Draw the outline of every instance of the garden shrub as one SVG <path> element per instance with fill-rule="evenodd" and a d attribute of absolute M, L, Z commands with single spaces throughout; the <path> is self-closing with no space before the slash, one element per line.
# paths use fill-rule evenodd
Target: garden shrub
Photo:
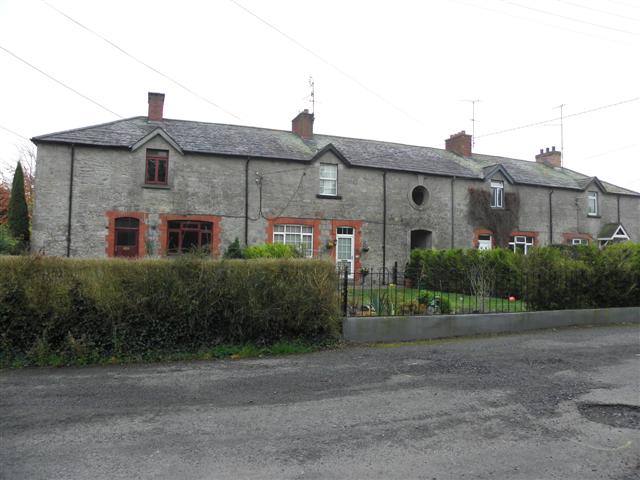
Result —
<path fill-rule="evenodd" d="M 290 245 L 281 244 L 277 244 L 266 244 L 250 246 L 244 250 L 244 258 L 248 259 L 265 258 L 301 258 L 302 256 L 300 252 L 294 247 Z"/>
<path fill-rule="evenodd" d="M 10 235 L 9 227 L 5 224 L 0 224 L 0 255 L 10 255 L 19 253 L 19 242 Z"/>
<path fill-rule="evenodd" d="M 595 308 L 640 306 L 640 244 L 627 242 L 608 246 L 601 250 L 594 246 L 554 246 L 533 248 L 528 255 L 517 254 L 508 249 L 495 249 L 484 251 L 474 249 L 428 250 L 413 249 L 405 277 L 412 280 L 415 286 L 431 290 L 501 298 L 514 297 L 525 300 L 528 310 L 546 310 L 576 308 Z"/>
<path fill-rule="evenodd" d="M 244 253 L 237 236 L 234 241 L 230 244 L 224 253 L 223 257 L 226 259 L 240 259 L 244 258 Z"/>
<path fill-rule="evenodd" d="M 316 340 L 335 336 L 339 329 L 339 307 L 336 292 L 335 266 L 326 261 L 290 259 L 261 259 L 248 262 L 241 260 L 212 261 L 189 257 L 170 260 L 77 260 L 37 257 L 0 257 L 0 345 L 3 357 L 30 354 L 41 362 L 48 354 L 72 361 L 115 355 L 133 355 L 153 351 L 194 351 L 202 347 L 227 343 L 247 343 L 266 344 L 289 339 Z"/>

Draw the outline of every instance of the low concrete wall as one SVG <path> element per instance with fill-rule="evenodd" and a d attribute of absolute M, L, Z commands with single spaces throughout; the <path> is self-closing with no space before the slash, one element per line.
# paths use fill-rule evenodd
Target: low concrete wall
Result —
<path fill-rule="evenodd" d="M 617 308 L 584 310 L 568 310 L 514 313 L 446 315 L 391 317 L 351 317 L 343 319 L 343 336 L 346 340 L 354 342 L 371 342 L 410 341 L 485 334 L 516 332 L 558 327 L 614 324 L 621 323 L 640 323 L 640 307 Z"/>

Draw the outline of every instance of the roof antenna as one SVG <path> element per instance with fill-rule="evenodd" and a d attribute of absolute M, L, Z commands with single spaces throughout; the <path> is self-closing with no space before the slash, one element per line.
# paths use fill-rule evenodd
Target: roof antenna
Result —
<path fill-rule="evenodd" d="M 561 142 L 560 153 L 561 167 L 565 166 L 564 165 L 564 156 L 563 135 L 563 108 L 567 105 L 565 104 L 561 104 L 553 109 L 560 109 L 560 130 Z"/>
<path fill-rule="evenodd" d="M 477 121 L 475 117 L 475 104 L 481 101 L 479 100 L 481 99 L 477 99 L 473 100 L 463 100 L 472 104 L 472 116 L 471 120 L 472 124 L 472 147 L 475 148 L 475 124 Z"/>
<path fill-rule="evenodd" d="M 309 85 L 311 89 L 310 100 L 310 101 L 312 105 L 312 109 L 311 113 L 314 114 L 315 112 L 315 84 L 314 80 L 312 76 L 310 76 L 309 79 Z"/>

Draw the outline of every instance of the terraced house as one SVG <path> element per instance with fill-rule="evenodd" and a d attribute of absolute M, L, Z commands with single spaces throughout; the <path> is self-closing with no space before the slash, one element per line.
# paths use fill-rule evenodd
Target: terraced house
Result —
<path fill-rule="evenodd" d="M 541 150 L 534 162 L 473 153 L 471 136 L 462 131 L 447 138 L 443 149 L 317 134 L 313 132 L 314 115 L 305 110 L 293 118 L 291 131 L 168 119 L 163 117 L 164 94 L 148 93 L 149 115 L 35 137 L 31 140 L 38 146 L 36 190 L 32 250 L 46 254 L 85 257 L 134 257 L 176 255 L 197 247 L 209 249 L 217 257 L 236 237 L 245 244 L 280 243 L 296 245 L 308 257 L 328 257 L 357 271 L 362 266 L 380 267 L 407 261 L 411 249 L 461 247 L 492 248 L 499 244 L 525 253 L 534 245 L 598 243 L 640 239 L 640 194 L 561 167 L 559 150 Z"/>

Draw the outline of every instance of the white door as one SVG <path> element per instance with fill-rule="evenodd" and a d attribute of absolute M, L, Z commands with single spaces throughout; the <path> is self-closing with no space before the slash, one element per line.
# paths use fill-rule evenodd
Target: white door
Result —
<path fill-rule="evenodd" d="M 348 268 L 349 276 L 351 278 L 353 277 L 354 265 L 354 231 L 353 227 L 337 227 L 336 236 L 336 264 L 340 269 L 344 268 Z"/>

